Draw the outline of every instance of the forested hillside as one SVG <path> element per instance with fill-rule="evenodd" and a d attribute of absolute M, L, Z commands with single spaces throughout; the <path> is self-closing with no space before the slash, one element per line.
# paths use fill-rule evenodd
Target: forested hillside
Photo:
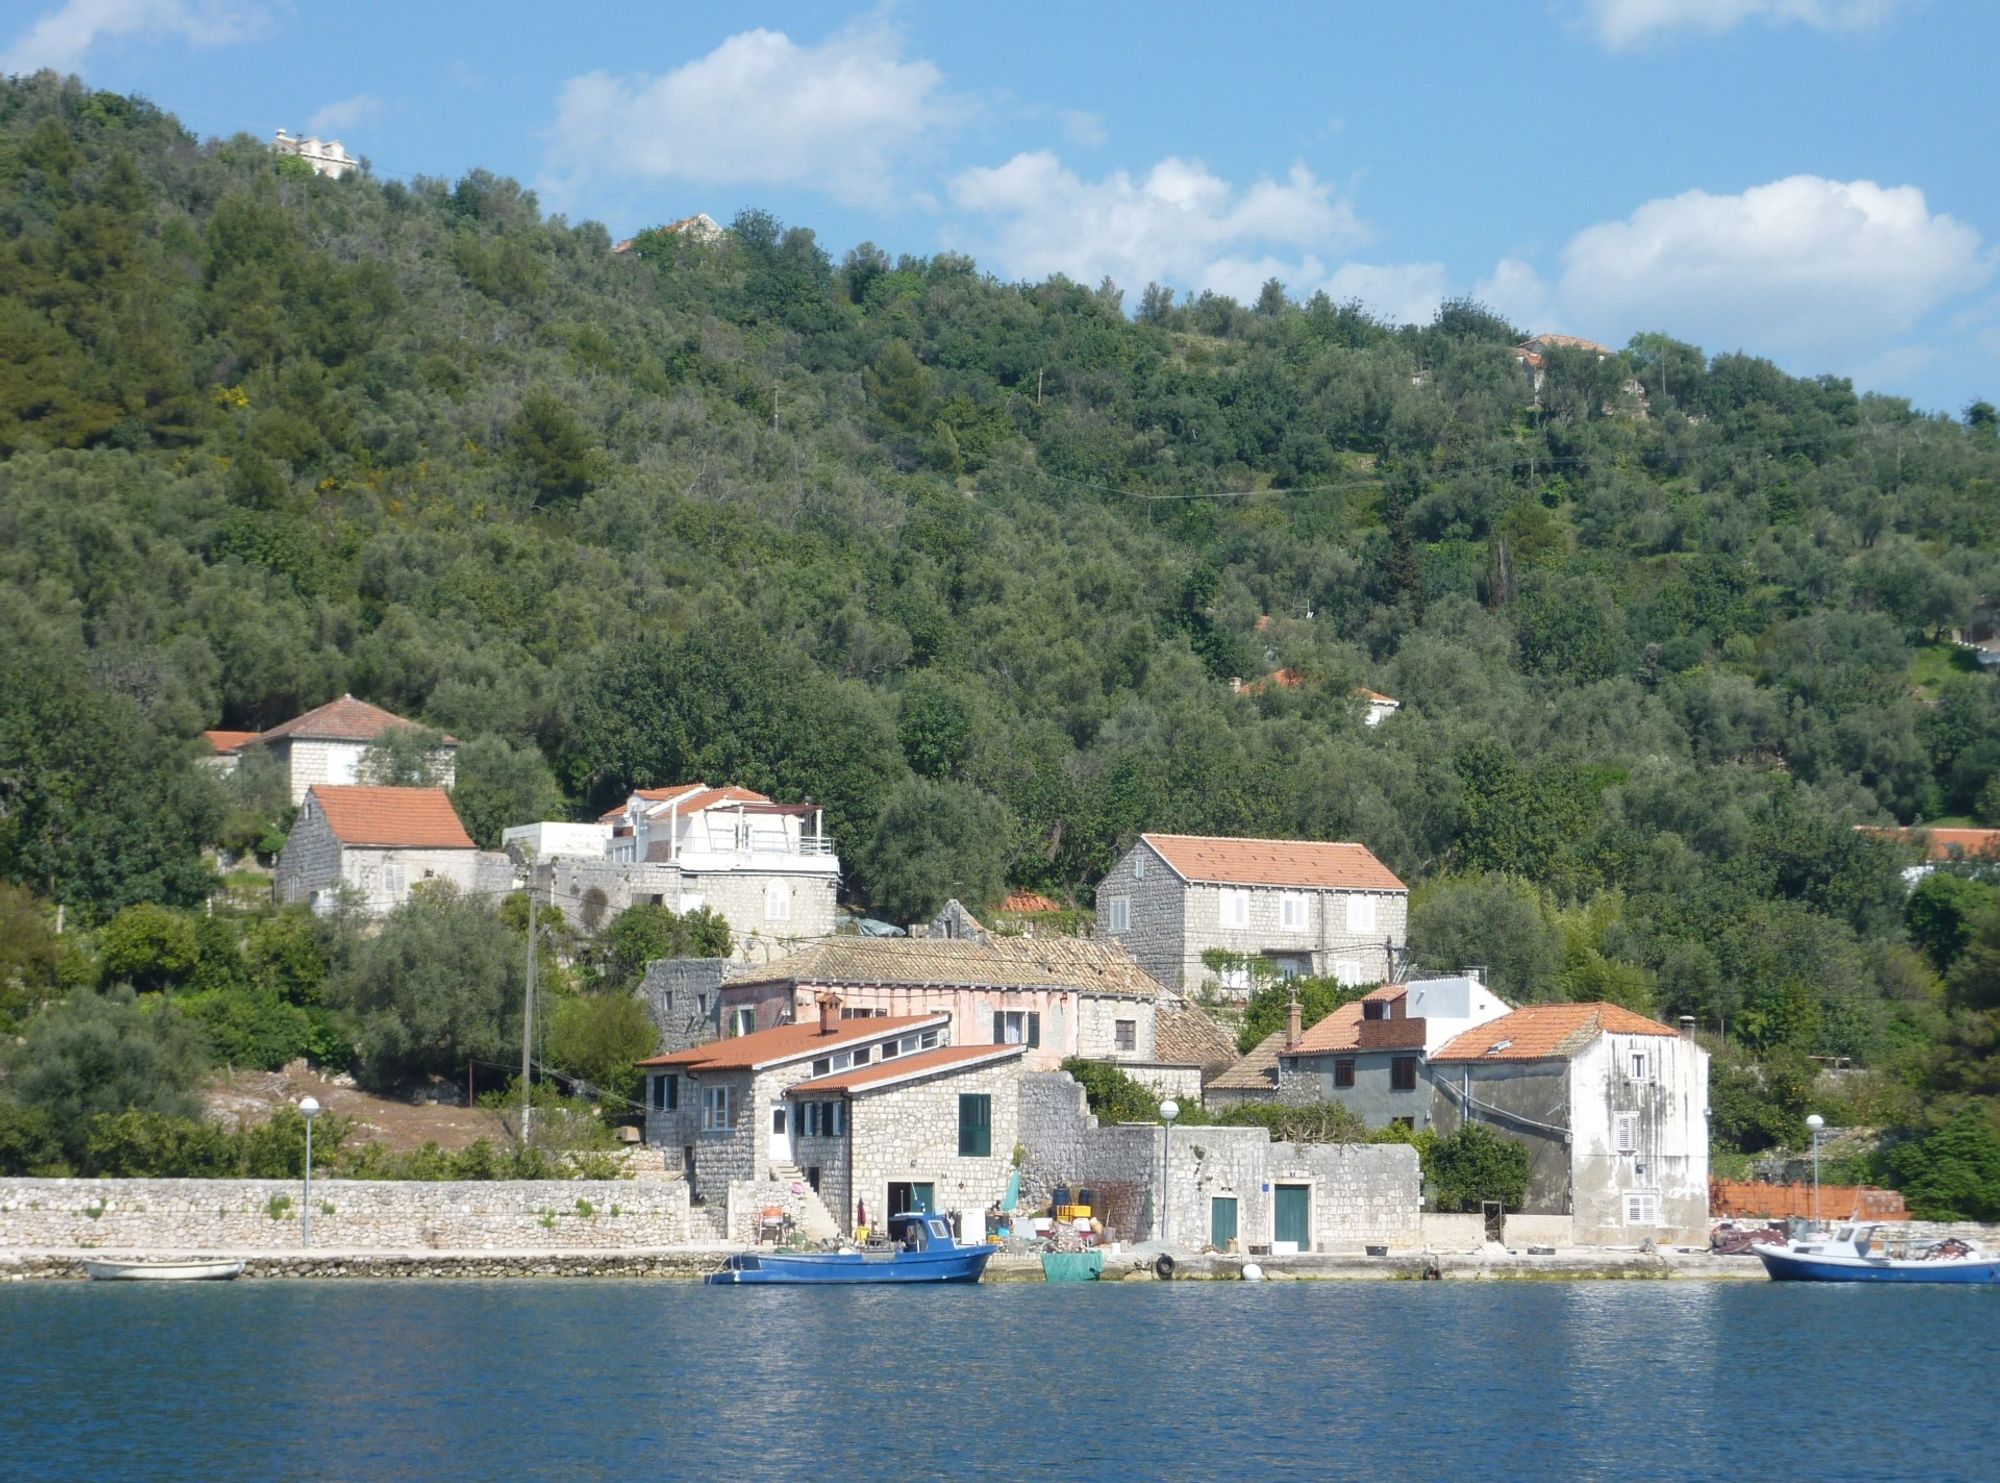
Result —
<path fill-rule="evenodd" d="M 1417 328 L 1271 284 L 1253 307 L 1138 285 L 1000 284 L 960 256 L 828 255 L 808 230 L 748 209 L 718 245 L 649 232 L 620 254 L 601 225 L 550 218 L 511 180 L 325 181 L 247 137 L 202 143 L 151 105 L 43 77 L 0 85 L 0 874 L 85 929 L 138 902 L 193 908 L 215 887 L 203 850 L 267 840 L 283 815 L 194 767 L 200 729 L 267 727 L 346 690 L 460 737 L 460 809 L 486 844 L 506 821 L 598 811 L 628 787 L 702 777 L 825 802 L 855 903 L 901 918 L 1025 885 L 1089 906 L 1090 885 L 1140 828 L 1363 840 L 1415 887 L 1413 947 L 1424 965 L 1486 964 L 1511 998 L 1608 997 L 1728 1036 L 1716 1093 L 1717 1137 L 1746 1149 L 1794 1134 L 1816 1054 L 1868 1065 L 1851 1119 L 1924 1130 L 2000 1092 L 2000 914 L 1976 870 L 1908 905 L 1897 852 L 1852 827 L 1953 816 L 2000 824 L 2000 697 L 1948 635 L 2000 596 L 2000 443 L 1989 405 L 1952 417 L 1650 334 L 1611 357 L 1552 349 L 1539 391 L 1511 349 L 1531 331 L 1462 301 Z M 20 1013 L 56 975 L 23 951 L 9 996 Z M 1364 684 L 1404 702 L 1374 729 L 1353 695 Z M 1977 1122 L 2000 1202 L 2000 1144 Z"/>

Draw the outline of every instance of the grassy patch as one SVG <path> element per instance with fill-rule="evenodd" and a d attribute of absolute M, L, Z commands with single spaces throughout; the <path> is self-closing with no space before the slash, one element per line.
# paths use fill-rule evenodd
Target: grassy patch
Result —
<path fill-rule="evenodd" d="M 1952 675 L 1979 673 L 1979 667 L 1973 652 L 1954 643 L 1933 643 L 1920 646 L 1914 652 L 1908 671 L 1909 681 L 1915 688 L 1934 693 Z"/>

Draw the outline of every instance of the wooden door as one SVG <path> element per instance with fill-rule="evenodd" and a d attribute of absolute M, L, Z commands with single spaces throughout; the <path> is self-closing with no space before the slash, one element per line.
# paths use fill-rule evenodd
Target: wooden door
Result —
<path fill-rule="evenodd" d="M 1236 1197 L 1212 1197 L 1210 1243 L 1219 1250 L 1228 1250 L 1238 1234 L 1238 1201 Z"/>
<path fill-rule="evenodd" d="M 1310 1227 L 1310 1187 L 1305 1185 L 1281 1184 L 1275 1187 L 1274 1241 L 1295 1243 L 1298 1250 L 1304 1252 L 1312 1250 Z"/>

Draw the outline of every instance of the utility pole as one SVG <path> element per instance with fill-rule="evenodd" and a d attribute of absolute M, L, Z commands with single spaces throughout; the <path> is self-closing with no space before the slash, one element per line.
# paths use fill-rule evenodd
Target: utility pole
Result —
<path fill-rule="evenodd" d="M 778 398 L 779 394 L 779 384 L 774 381 L 772 393 L 772 414 L 771 425 L 774 431 L 778 430 L 779 418 Z"/>
<path fill-rule="evenodd" d="M 531 1051 L 533 1038 L 537 968 L 537 924 L 536 871 L 532 863 L 529 869 L 527 955 L 522 1060 L 522 1094 L 521 1139 L 524 1148 L 530 1144 L 531 1117 L 532 1069 Z"/>
<path fill-rule="evenodd" d="M 1042 406 L 1043 400 L 1043 385 L 1044 373 L 1043 369 L 1038 368 L 1037 379 L 1037 389 L 1036 404 L 1038 408 Z"/>

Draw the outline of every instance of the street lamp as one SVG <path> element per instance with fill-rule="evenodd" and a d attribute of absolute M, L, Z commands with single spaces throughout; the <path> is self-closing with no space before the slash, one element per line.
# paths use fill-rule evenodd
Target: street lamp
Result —
<path fill-rule="evenodd" d="M 298 1109 L 306 1122 L 306 1142 L 304 1172 L 304 1202 L 302 1212 L 302 1238 L 304 1246 L 311 1247 L 311 1199 L 310 1188 L 312 1172 L 312 1132 L 314 1120 L 321 1111 L 320 1104 L 309 1094 L 299 1102 Z"/>
<path fill-rule="evenodd" d="M 1161 1197 L 1161 1239 L 1163 1247 L 1168 1244 L 1170 1229 L 1169 1219 L 1170 1205 L 1170 1151 L 1171 1129 L 1181 1110 L 1175 1100 L 1168 1098 L 1160 1104 L 1160 1111 L 1164 1122 L 1163 1141 L 1163 1173 Z"/>
<path fill-rule="evenodd" d="M 1820 1144 L 1825 1121 L 1819 1114 L 1811 1114 L 1805 1121 L 1811 1135 L 1813 1162 L 1813 1186 L 1812 1217 L 1815 1227 L 1820 1223 Z"/>

